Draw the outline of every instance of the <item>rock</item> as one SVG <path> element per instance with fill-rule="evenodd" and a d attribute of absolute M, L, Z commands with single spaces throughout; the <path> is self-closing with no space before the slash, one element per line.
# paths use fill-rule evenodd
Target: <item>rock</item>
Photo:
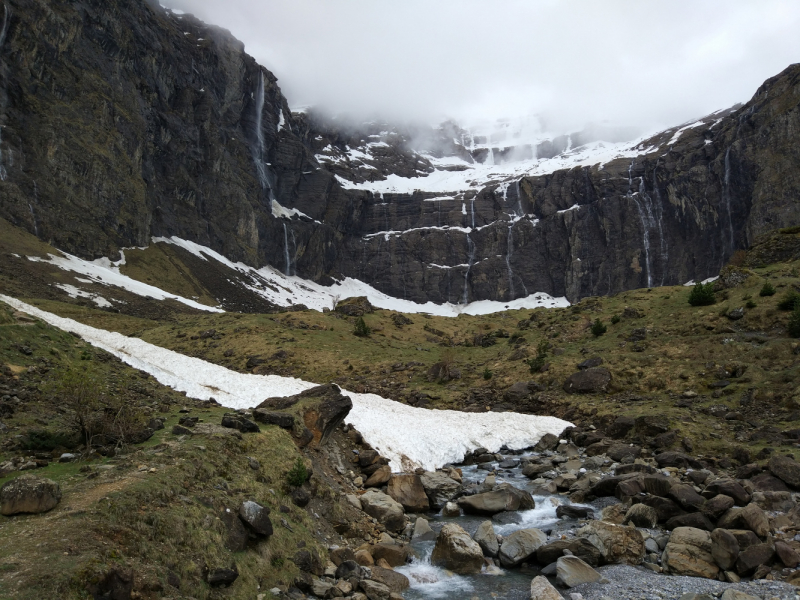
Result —
<path fill-rule="evenodd" d="M 760 543 L 748 547 L 740 551 L 739 555 L 736 562 L 736 572 L 741 576 L 751 575 L 758 567 L 767 563 L 772 559 L 775 553 L 775 548 L 773 544 L 765 543 Z"/>
<path fill-rule="evenodd" d="M 775 541 L 774 546 L 775 546 L 775 550 L 782 563 L 789 568 L 795 568 L 800 562 L 800 554 L 794 548 L 784 541 Z"/>
<path fill-rule="evenodd" d="M 644 489 L 647 493 L 655 496 L 664 497 L 668 496 L 670 490 L 675 483 L 675 481 L 660 474 L 647 474 L 642 477 L 642 482 Z"/>
<path fill-rule="evenodd" d="M 712 548 L 711 537 L 707 531 L 689 527 L 679 527 L 674 530 L 664 551 L 662 561 L 673 574 L 707 578 L 711 579 L 716 577 L 719 572 L 719 568 L 715 562 L 711 552 Z"/>
<path fill-rule="evenodd" d="M 459 505 L 455 503 L 451 502 L 447 502 L 441 511 L 442 515 L 446 517 L 457 517 L 461 515 L 461 509 Z"/>
<path fill-rule="evenodd" d="M 258 405 L 255 409 L 264 409 L 268 411 L 277 409 L 282 410 L 290 407 L 302 401 L 306 401 L 307 405 L 302 416 L 303 424 L 310 434 L 310 439 L 306 443 L 313 443 L 318 447 L 325 444 L 329 436 L 343 421 L 352 408 L 352 402 L 350 398 L 341 394 L 340 388 L 334 383 L 314 387 L 290 397 L 269 398 Z"/>
<path fill-rule="evenodd" d="M 768 468 L 771 473 L 791 487 L 796 489 L 800 488 L 800 464 L 788 456 L 780 455 L 773 455 L 768 462 Z"/>
<path fill-rule="evenodd" d="M 436 534 L 431 528 L 427 520 L 421 517 L 418 517 L 415 523 L 412 538 L 413 541 L 432 541 L 436 539 Z"/>
<path fill-rule="evenodd" d="M 491 521 L 488 520 L 481 523 L 473 536 L 474 541 L 478 543 L 482 550 L 484 555 L 494 558 L 498 556 L 499 548 L 498 540 Z"/>
<path fill-rule="evenodd" d="M 242 521 L 235 512 L 229 509 L 221 510 L 219 517 L 225 528 L 224 546 L 229 550 L 233 552 L 240 552 L 246 550 L 248 542 L 249 536 L 248 530 Z"/>
<path fill-rule="evenodd" d="M 601 575 L 590 566 L 579 558 L 575 556 L 563 556 L 557 559 L 556 571 L 558 580 L 564 585 L 571 588 L 584 583 L 593 583 L 602 579 Z"/>
<path fill-rule="evenodd" d="M 711 554 L 718 566 L 725 571 L 730 571 L 734 567 L 740 551 L 738 542 L 735 536 L 727 530 L 716 528 L 711 533 Z"/>
<path fill-rule="evenodd" d="M 690 467 L 694 469 L 701 469 L 702 465 L 698 461 L 687 455 L 676 451 L 666 451 L 656 455 L 655 460 L 660 468 L 669 467 L 685 468 Z"/>
<path fill-rule="evenodd" d="M 540 547 L 546 542 L 547 536 L 541 530 L 534 528 L 516 530 L 504 538 L 499 551 L 499 557 L 501 565 L 506 568 L 517 566 L 531 556 Z"/>
<path fill-rule="evenodd" d="M 338 568 L 344 561 L 355 561 L 356 559 L 355 554 L 352 549 L 345 547 L 337 547 L 339 548 L 334 548 L 329 551 L 329 557 L 332 563 Z"/>
<path fill-rule="evenodd" d="M 747 529 L 749 529 L 762 538 L 766 537 L 770 533 L 769 519 L 761 508 L 754 503 L 750 503 L 740 511 L 740 517 L 745 524 Z"/>
<path fill-rule="evenodd" d="M 387 465 L 382 465 L 370 475 L 364 484 L 364 487 L 380 487 L 385 484 L 391 479 L 392 473 L 391 468 Z"/>
<path fill-rule="evenodd" d="M 788 492 L 789 490 L 788 486 L 780 479 L 769 473 L 764 472 L 749 478 L 755 490 L 762 492 L 766 491 L 777 492 Z"/>
<path fill-rule="evenodd" d="M 238 569 L 234 566 L 231 568 L 216 568 L 209 571 L 206 580 L 210 587 L 229 586 L 238 578 Z"/>
<path fill-rule="evenodd" d="M 409 562 L 413 555 L 411 549 L 406 545 L 402 545 L 392 542 L 382 542 L 371 547 L 370 551 L 376 564 L 383 560 L 391 567 L 397 567 L 402 566 Z"/>
<path fill-rule="evenodd" d="M 438 510 L 442 508 L 450 499 L 452 499 L 461 488 L 461 484 L 442 472 L 426 472 L 420 476 L 420 480 L 429 501 L 431 508 Z"/>
<path fill-rule="evenodd" d="M 603 562 L 608 564 L 621 563 L 636 565 L 640 564 L 644 556 L 644 542 L 642 537 L 634 527 L 611 524 L 600 521 L 593 521 L 576 532 L 577 536 L 584 537 L 594 545 L 600 552 L 603 558 Z"/>
<path fill-rule="evenodd" d="M 389 600 L 392 593 L 388 586 L 382 583 L 368 579 L 365 579 L 359 582 L 359 586 L 366 595 L 369 600 Z"/>
<path fill-rule="evenodd" d="M 563 388 L 566 393 L 596 393 L 606 391 L 607 388 L 611 381 L 611 374 L 608 369 L 601 367 L 595 367 L 579 371 L 569 376 L 564 383 Z"/>
<path fill-rule="evenodd" d="M 194 432 L 190 429 L 181 425 L 177 424 L 172 427 L 171 433 L 174 435 L 193 435 Z"/>
<path fill-rule="evenodd" d="M 631 523 L 637 527 L 648 528 L 654 528 L 658 521 L 658 515 L 655 509 L 644 504 L 634 504 L 627 510 L 623 524 L 624 525 Z"/>
<path fill-rule="evenodd" d="M 270 509 L 259 504 L 253 501 L 244 501 L 239 508 L 239 517 L 247 528 L 256 535 L 260 537 L 268 537 L 272 535 L 273 529 L 271 521 L 269 517 Z"/>
<path fill-rule="evenodd" d="M 695 491 L 693 487 L 687 484 L 675 484 L 668 493 L 668 496 L 674 500 L 685 509 L 691 511 L 696 511 L 701 509 L 705 503 L 705 499 Z"/>
<path fill-rule="evenodd" d="M 624 461 L 633 462 L 641 453 L 641 447 L 635 445 L 623 444 L 618 443 L 610 446 L 606 452 L 607 456 L 616 462 L 626 462 Z"/>
<path fill-rule="evenodd" d="M 291 559 L 300 570 L 320 577 L 324 574 L 325 568 L 321 558 L 316 551 L 312 550 L 302 549 L 296 552 Z"/>
<path fill-rule="evenodd" d="M 701 511 L 713 519 L 717 519 L 728 510 L 734 506 L 734 500 L 729 496 L 722 494 L 718 494 L 711 499 L 706 501 Z"/>
<path fill-rule="evenodd" d="M 739 307 L 728 312 L 726 316 L 729 319 L 734 321 L 742 319 L 744 316 L 744 307 Z"/>
<path fill-rule="evenodd" d="M 632 417 L 620 416 L 606 429 L 607 434 L 612 438 L 617 439 L 623 439 L 634 427 L 635 421 Z"/>
<path fill-rule="evenodd" d="M 539 440 L 536 444 L 535 447 L 536 450 L 541 451 L 554 450 L 558 446 L 559 442 L 559 438 L 553 434 L 549 433 L 545 433 Z"/>
<path fill-rule="evenodd" d="M 374 560 L 370 552 L 366 549 L 362 549 L 355 552 L 355 561 L 358 565 L 370 567 L 374 564 Z"/>
<path fill-rule="evenodd" d="M 669 530 L 673 530 L 680 527 L 689 527 L 703 530 L 711 532 L 714 528 L 714 525 L 705 514 L 698 512 L 685 514 L 670 518 L 665 524 L 665 528 Z"/>
<path fill-rule="evenodd" d="M 437 538 L 435 546 L 431 556 L 432 563 L 443 567 L 458 574 L 466 574 L 479 573 L 484 563 L 484 558 L 481 548 L 469 535 L 463 528 L 455 523 L 446 523 L 442 528 Z"/>
<path fill-rule="evenodd" d="M 388 495 L 373 489 L 370 489 L 360 497 L 361 502 L 364 512 L 375 518 L 386 527 L 389 531 L 401 531 L 405 526 L 403 506 Z"/>
<path fill-rule="evenodd" d="M 260 430 L 259 426 L 252 421 L 236 413 L 231 413 L 223 416 L 221 423 L 222 427 L 238 430 L 243 433 L 251 433 L 259 432 Z M 172 432 L 175 433 L 174 427 Z"/>
<path fill-rule="evenodd" d="M 542 565 L 548 565 L 557 561 L 558 558 L 564 555 L 564 550 L 570 551 L 573 555 L 578 557 L 591 566 L 598 566 L 602 560 L 602 556 L 599 550 L 588 540 L 584 538 L 571 538 L 564 540 L 557 540 L 549 543 L 538 548 L 536 552 L 536 558 L 538 563 Z"/>
<path fill-rule="evenodd" d="M 745 490 L 743 486 L 733 479 L 726 478 L 722 478 L 714 481 L 707 485 L 702 494 L 709 499 L 719 494 L 723 494 L 732 498 L 737 506 L 744 506 L 750 502 L 750 494 Z"/>
<path fill-rule="evenodd" d="M 533 499 L 529 493 L 510 486 L 508 486 L 497 490 L 460 498 L 457 502 L 464 512 L 469 514 L 492 515 L 499 512 L 506 511 L 527 510 L 536 507 Z"/>
<path fill-rule="evenodd" d="M 391 592 L 401 592 L 409 587 L 410 585 L 409 579 L 404 575 L 396 571 L 375 566 L 370 568 L 371 574 L 371 580 L 381 583 L 387 586 Z"/>
<path fill-rule="evenodd" d="M 659 522 L 665 522 L 672 518 L 683 514 L 683 510 L 673 501 L 667 498 L 662 498 L 657 496 L 649 495 L 642 499 L 642 503 L 652 507 L 656 510 Z"/>
<path fill-rule="evenodd" d="M 310 590 L 312 595 L 318 598 L 324 598 L 329 597 L 330 590 L 334 587 L 333 584 L 318 578 L 314 578 L 312 581 Z"/>
<path fill-rule="evenodd" d="M 552 586 L 546 577 L 540 575 L 536 577 L 531 581 L 530 592 L 530 596 L 531 600 L 563 600 L 563 598 L 559 592 Z"/>
<path fill-rule="evenodd" d="M 90 583 L 87 587 L 93 598 L 115 600 L 129 600 L 132 596 L 134 585 L 134 571 L 117 567 L 113 567 L 100 580 L 95 583 Z M 171 580 L 174 582 L 177 576 Z"/>
<path fill-rule="evenodd" d="M 718 520 L 717 527 L 725 529 L 739 529 L 743 522 L 740 517 L 742 508 L 734 507 L 725 512 Z"/>
<path fill-rule="evenodd" d="M 556 516 L 559 518 L 569 518 L 578 519 L 593 518 L 593 511 L 591 508 L 571 505 L 559 505 L 556 509 Z"/>
<path fill-rule="evenodd" d="M 306 507 L 309 503 L 311 499 L 310 495 L 306 490 L 301 487 L 293 489 L 290 495 L 293 503 L 297 506 L 301 508 Z"/>
<path fill-rule="evenodd" d="M 253 410 L 253 416 L 255 421 L 268 425 L 276 425 L 284 429 L 293 429 L 294 425 L 294 416 L 288 413 L 273 411 L 269 411 L 265 409 L 260 409 L 258 408 Z"/>
<path fill-rule="evenodd" d="M 751 500 L 764 510 L 769 511 L 789 512 L 795 507 L 795 503 L 792 499 L 792 494 L 788 491 L 766 491 L 762 492 L 754 492 Z"/>
<path fill-rule="evenodd" d="M 33 475 L 23 475 L 5 483 L 0 489 L 0 513 L 7 516 L 23 513 L 37 514 L 52 510 L 60 501 L 62 494 L 59 484 L 51 480 Z"/>
<path fill-rule="evenodd" d="M 395 500 L 401 504 L 408 512 L 424 512 L 430 509 L 428 498 L 418 475 L 410 473 L 392 475 L 388 483 L 387 493 Z"/>
<path fill-rule="evenodd" d="M 636 418 L 634 426 L 637 434 L 645 438 L 652 438 L 660 434 L 666 433 L 669 429 L 669 422 L 667 418 L 661 415 L 644 415 Z"/>
<path fill-rule="evenodd" d="M 576 365 L 579 370 L 584 370 L 602 365 L 604 361 L 601 357 L 595 357 L 584 360 L 580 363 Z"/>

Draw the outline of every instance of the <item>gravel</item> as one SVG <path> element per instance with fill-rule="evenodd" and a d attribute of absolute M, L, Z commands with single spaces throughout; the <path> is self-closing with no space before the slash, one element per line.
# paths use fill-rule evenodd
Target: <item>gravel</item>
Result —
<path fill-rule="evenodd" d="M 604 597 L 616 600 L 679 600 L 684 593 L 704 593 L 719 596 L 727 589 L 732 588 L 768 600 L 775 598 L 782 600 L 800 600 L 800 589 L 789 584 L 775 581 L 761 580 L 733 584 L 693 577 L 656 574 L 646 568 L 623 565 L 612 565 L 596 569 L 610 582 L 605 584 L 597 583 L 583 584 L 569 590 L 565 597 L 569 597 L 569 593 L 581 593 L 585 600 L 599 600 Z"/>

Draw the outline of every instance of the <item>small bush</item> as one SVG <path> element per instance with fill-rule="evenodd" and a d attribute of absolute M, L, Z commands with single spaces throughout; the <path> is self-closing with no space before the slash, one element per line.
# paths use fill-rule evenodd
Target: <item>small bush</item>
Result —
<path fill-rule="evenodd" d="M 746 304 L 745 303 L 746 308 L 751 309 L 757 307 L 757 304 L 751 300 L 748 300 Z"/>
<path fill-rule="evenodd" d="M 716 301 L 716 299 L 713 288 L 713 283 L 710 282 L 706 284 L 698 283 L 693 287 L 688 300 L 690 305 L 695 306 L 702 306 L 713 305 Z"/>
<path fill-rule="evenodd" d="M 591 327 L 591 332 L 595 337 L 599 337 L 607 332 L 607 326 L 603 324 L 603 323 L 598 317 L 594 322 Z"/>
<path fill-rule="evenodd" d="M 796 338 L 800 338 L 800 304 L 798 304 L 793 310 L 788 323 L 787 330 L 790 337 Z"/>
<path fill-rule="evenodd" d="M 483 379 L 485 380 L 489 380 L 491 379 L 493 375 L 491 371 L 490 371 L 488 367 L 485 367 L 483 373 Z"/>
<path fill-rule="evenodd" d="M 526 361 L 530 368 L 530 373 L 539 373 L 545 364 L 549 343 L 545 340 L 541 340 L 537 347 L 537 356 Z"/>
<path fill-rule="evenodd" d="M 764 284 L 759 293 L 759 296 L 766 297 L 775 295 L 776 290 L 772 284 L 768 281 L 764 283 Z"/>
<path fill-rule="evenodd" d="M 371 334 L 371 330 L 364 321 L 363 317 L 359 317 L 356 321 L 354 327 L 353 334 L 360 337 L 367 337 Z"/>
<path fill-rule="evenodd" d="M 616 324 L 620 322 L 621 319 L 619 315 L 613 315 L 611 319 L 610 320 L 612 324 Z"/>
<path fill-rule="evenodd" d="M 299 487 L 303 485 L 309 477 L 309 473 L 302 458 L 298 457 L 293 467 L 289 471 L 286 476 L 286 480 L 289 485 L 295 487 Z"/>
<path fill-rule="evenodd" d="M 789 291 L 779 302 L 777 306 L 780 310 L 789 311 L 794 310 L 800 303 L 800 294 L 794 291 Z"/>
<path fill-rule="evenodd" d="M 49 452 L 58 448 L 63 448 L 72 449 L 80 444 L 80 438 L 73 433 L 55 430 L 40 429 L 29 431 L 25 437 L 20 442 L 20 447 L 25 450 L 34 451 L 45 451 Z"/>

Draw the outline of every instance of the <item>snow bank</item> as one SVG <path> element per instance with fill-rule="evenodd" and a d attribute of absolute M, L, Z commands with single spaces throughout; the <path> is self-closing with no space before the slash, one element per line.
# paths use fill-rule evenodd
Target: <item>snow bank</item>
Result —
<path fill-rule="evenodd" d="M 429 470 L 461 459 L 466 452 L 481 446 L 495 452 L 504 444 L 516 449 L 534 445 L 546 432 L 558 434 L 571 423 L 552 417 L 543 417 L 513 413 L 466 413 L 415 408 L 371 394 L 358 394 L 342 390 L 353 400 L 353 408 L 347 420 L 359 430 L 367 441 L 389 459 L 393 471 L 421 466 Z M 232 408 L 251 408 L 268 397 L 293 395 L 316 385 L 299 379 L 272 375 L 265 376 L 239 373 L 214 364 L 153 345 L 142 340 L 99 329 L 44 311 L 12 298 L 0 294 L 0 299 L 16 309 L 31 315 L 63 330 L 76 333 L 86 341 L 113 354 L 133 367 L 149 373 L 161 383 L 183 392 L 190 397 L 206 400 L 212 397 L 224 406 Z"/>

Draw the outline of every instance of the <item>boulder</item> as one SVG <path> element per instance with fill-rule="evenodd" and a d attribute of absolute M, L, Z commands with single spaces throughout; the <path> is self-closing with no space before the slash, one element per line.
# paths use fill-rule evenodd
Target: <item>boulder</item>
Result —
<path fill-rule="evenodd" d="M 564 555 L 564 550 L 570 551 L 573 555 L 578 557 L 591 566 L 598 566 L 602 560 L 602 556 L 599 550 L 590 542 L 584 538 L 572 538 L 564 540 L 557 540 L 537 548 L 536 555 L 537 562 L 541 565 L 548 565 L 557 561 L 558 558 Z"/>
<path fill-rule="evenodd" d="M 389 542 L 391 543 L 382 543 L 376 544 L 370 548 L 371 555 L 376 564 L 383 560 L 391 567 L 398 567 L 406 564 L 413 558 L 413 553 L 409 546 Z"/>
<path fill-rule="evenodd" d="M 674 574 L 715 579 L 719 572 L 719 568 L 711 554 L 712 546 L 710 533 L 699 529 L 688 527 L 679 527 L 674 530 L 665 548 L 661 562 L 668 567 L 670 572 Z"/>
<path fill-rule="evenodd" d="M 618 439 L 622 439 L 632 430 L 635 424 L 635 420 L 631 417 L 624 416 L 620 416 L 608 427 L 605 429 L 610 438 Z"/>
<path fill-rule="evenodd" d="M 641 500 L 641 503 L 648 505 L 655 509 L 657 514 L 658 522 L 665 522 L 672 518 L 683 514 L 683 510 L 673 501 L 667 498 L 663 498 L 658 496 L 649 495 Z"/>
<path fill-rule="evenodd" d="M 257 422 L 269 425 L 276 425 L 281 428 L 291 430 L 294 426 L 294 416 L 288 413 L 276 411 L 270 411 L 266 409 L 253 409 L 253 417 Z"/>
<path fill-rule="evenodd" d="M 569 518 L 578 519 L 593 518 L 593 509 L 586 507 L 570 505 L 559 505 L 556 509 L 556 516 L 559 518 Z"/>
<path fill-rule="evenodd" d="M 400 503 L 407 511 L 416 513 L 428 511 L 430 507 L 427 496 L 418 475 L 411 473 L 393 474 L 388 483 L 387 493 L 396 501 Z"/>
<path fill-rule="evenodd" d="M 239 512 L 239 517 L 248 530 L 258 537 L 268 537 L 272 535 L 273 531 L 273 527 L 269 517 L 270 509 L 259 504 L 253 501 L 245 501 L 240 505 Z"/>
<path fill-rule="evenodd" d="M 412 538 L 413 541 L 432 541 L 436 539 L 436 535 L 430 526 L 427 520 L 421 517 L 418 517 L 415 523 Z"/>
<path fill-rule="evenodd" d="M 800 487 L 800 464 L 788 456 L 780 455 L 773 455 L 768 462 L 768 468 L 771 473 L 789 486 L 796 489 Z"/>
<path fill-rule="evenodd" d="M 696 512 L 676 516 L 669 519 L 665 524 L 665 528 L 669 530 L 673 530 L 680 527 L 689 527 L 703 530 L 711 532 L 714 528 L 714 525 L 708 517 L 704 513 Z"/>
<path fill-rule="evenodd" d="M 439 533 L 431 558 L 432 563 L 443 567 L 458 574 L 466 574 L 479 573 L 484 563 L 483 553 L 480 546 L 469 535 L 462 527 L 455 523 L 446 523 Z"/>
<path fill-rule="evenodd" d="M 636 418 L 634 422 L 636 433 L 644 438 L 653 438 L 660 434 L 666 433 L 669 429 L 669 421 L 665 416 L 659 415 L 643 415 Z"/>
<path fill-rule="evenodd" d="M 461 484 L 442 472 L 426 472 L 420 476 L 421 483 L 428 498 L 431 508 L 438 510 L 442 508 L 446 503 L 456 495 L 461 488 Z"/>
<path fill-rule="evenodd" d="M 754 492 L 751 500 L 764 510 L 769 511 L 789 512 L 795 507 L 795 503 L 792 499 L 792 494 L 788 491 L 765 491 L 761 492 Z"/>
<path fill-rule="evenodd" d="M 733 589 L 729 588 L 720 596 L 720 600 L 761 600 L 760 596 L 756 596 L 749 594 Z"/>
<path fill-rule="evenodd" d="M 244 433 L 255 433 L 260 432 L 260 428 L 256 423 L 237 413 L 228 413 L 223 416 L 221 422 L 221 426 L 230 429 L 234 429 Z M 175 433 L 174 428 L 172 433 Z"/>
<path fill-rule="evenodd" d="M 370 579 L 386 585 L 391 592 L 399 593 L 410 587 L 409 579 L 404 575 L 396 571 L 376 566 L 370 567 L 371 576 Z"/>
<path fill-rule="evenodd" d="M 789 568 L 795 568 L 800 562 L 800 553 L 787 543 L 783 541 L 777 541 L 773 544 L 775 545 L 775 550 L 782 563 Z"/>
<path fill-rule="evenodd" d="M 387 483 L 391 479 L 392 473 L 391 468 L 387 465 L 382 465 L 370 475 L 364 484 L 364 487 L 368 488 L 373 487 L 380 487 Z"/>
<path fill-rule="evenodd" d="M 631 462 L 637 458 L 638 458 L 642 450 L 640 446 L 629 444 L 616 443 L 611 445 L 605 453 L 611 459 L 616 462 Z"/>
<path fill-rule="evenodd" d="M 539 451 L 553 450 L 557 447 L 559 443 L 559 439 L 556 435 L 549 433 L 545 433 L 538 441 L 535 446 L 535 449 Z"/>
<path fill-rule="evenodd" d="M 671 489 L 675 483 L 673 480 L 660 474 L 646 474 L 642 476 L 642 482 L 644 489 L 644 491 L 655 496 L 663 497 L 667 497 Z"/>
<path fill-rule="evenodd" d="M 569 376 L 564 383 L 563 388 L 566 393 L 596 393 L 606 391 L 611 381 L 611 374 L 608 369 L 601 367 L 595 367 L 579 371 Z"/>
<path fill-rule="evenodd" d="M 550 583 L 546 577 L 540 575 L 536 577 L 531 581 L 530 592 L 530 596 L 531 600 L 563 600 L 562 596 Z"/>
<path fill-rule="evenodd" d="M 359 586 L 369 600 L 389 600 L 391 596 L 392 592 L 389 587 L 382 583 L 368 579 L 365 579 L 359 582 Z"/>
<path fill-rule="evenodd" d="M 225 528 L 223 545 L 232 552 L 240 552 L 246 550 L 248 544 L 249 536 L 248 530 L 236 513 L 228 508 L 220 512 L 219 517 Z"/>
<path fill-rule="evenodd" d="M 211 569 L 208 573 L 207 578 L 207 582 L 211 587 L 230 586 L 238 577 L 238 570 L 235 565 L 231 568 L 224 567 Z"/>
<path fill-rule="evenodd" d="M 388 495 L 373 489 L 370 489 L 360 497 L 363 511 L 376 519 L 386 527 L 389 531 L 400 531 L 405 527 L 403 506 Z"/>
<path fill-rule="evenodd" d="M 702 465 L 695 459 L 683 453 L 672 451 L 667 451 L 659 454 L 655 457 L 656 462 L 660 468 L 670 467 L 685 468 L 690 467 L 694 469 L 702 469 Z"/>
<path fill-rule="evenodd" d="M 528 492 L 507 485 L 493 491 L 459 498 L 457 504 L 467 513 L 473 514 L 492 515 L 499 512 L 506 511 L 527 510 L 535 507 L 534 500 Z"/>
<path fill-rule="evenodd" d="M 443 508 L 442 506 L 441 512 L 442 516 L 449 517 L 457 517 L 461 515 L 461 509 L 459 505 L 453 502 L 447 502 Z"/>
<path fill-rule="evenodd" d="M 632 505 L 626 512 L 623 522 L 623 526 L 631 523 L 637 527 L 648 528 L 654 528 L 658 521 L 658 514 L 654 508 L 641 503 Z"/>
<path fill-rule="evenodd" d="M 773 544 L 767 543 L 760 543 L 748 547 L 740 551 L 739 555 L 736 562 L 736 572 L 741 576 L 746 576 L 752 574 L 758 567 L 771 561 L 775 553 L 775 548 Z"/>
<path fill-rule="evenodd" d="M 593 521 L 576 532 L 577 537 L 584 537 L 598 549 L 605 563 L 611 564 L 618 563 L 637 565 L 641 563 L 645 553 L 644 540 L 635 527 L 618 525 L 599 521 Z"/>
<path fill-rule="evenodd" d="M 565 586 L 570 588 L 585 583 L 592 583 L 602 580 L 602 576 L 589 565 L 579 558 L 575 556 L 561 556 L 556 563 L 556 571 L 558 580 Z"/>
<path fill-rule="evenodd" d="M 727 530 L 717 528 L 711 532 L 711 554 L 718 566 L 725 571 L 731 571 L 735 565 L 740 550 L 738 542 L 735 536 Z"/>
<path fill-rule="evenodd" d="M 707 498 L 711 498 L 719 494 L 723 494 L 733 498 L 736 506 L 744 506 L 750 502 L 750 495 L 741 484 L 734 480 L 729 478 L 721 478 L 709 483 L 703 491 L 703 495 Z"/>
<path fill-rule="evenodd" d="M 499 551 L 499 558 L 502 566 L 508 568 L 513 567 L 518 565 L 530 557 L 540 547 L 546 542 L 547 536 L 541 530 L 534 528 L 516 530 L 504 538 Z"/>
<path fill-rule="evenodd" d="M 337 547 L 329 550 L 329 556 L 332 563 L 338 568 L 344 561 L 356 561 L 355 553 L 351 548 L 343 547 Z"/>
<path fill-rule="evenodd" d="M 769 519 L 762 509 L 754 503 L 750 503 L 741 510 L 740 517 L 744 523 L 747 529 L 752 531 L 761 538 L 766 537 L 770 531 Z"/>
<path fill-rule="evenodd" d="M 760 492 L 788 492 L 789 490 L 788 486 L 782 480 L 767 472 L 763 472 L 750 478 L 750 480 L 753 485 L 754 489 Z"/>
<path fill-rule="evenodd" d="M 7 516 L 23 513 L 29 513 L 34 514 L 46 512 L 54 508 L 60 501 L 62 495 L 59 484 L 51 480 L 33 475 L 23 475 L 5 483 L 0 490 L 0 513 Z"/>
<path fill-rule="evenodd" d="M 699 494 L 695 490 L 691 485 L 685 484 L 677 484 L 672 486 L 667 495 L 674 500 L 685 509 L 691 511 L 696 511 L 701 509 L 705 503 L 705 499 Z"/>
<path fill-rule="evenodd" d="M 713 519 L 717 519 L 728 510 L 734 506 L 734 500 L 729 496 L 722 494 L 718 494 L 709 500 L 703 505 L 702 512 Z"/>
<path fill-rule="evenodd" d="M 478 543 L 482 550 L 484 555 L 494 558 L 498 556 L 499 548 L 498 540 L 491 521 L 487 520 L 479 525 L 473 537 L 474 540 Z"/>

